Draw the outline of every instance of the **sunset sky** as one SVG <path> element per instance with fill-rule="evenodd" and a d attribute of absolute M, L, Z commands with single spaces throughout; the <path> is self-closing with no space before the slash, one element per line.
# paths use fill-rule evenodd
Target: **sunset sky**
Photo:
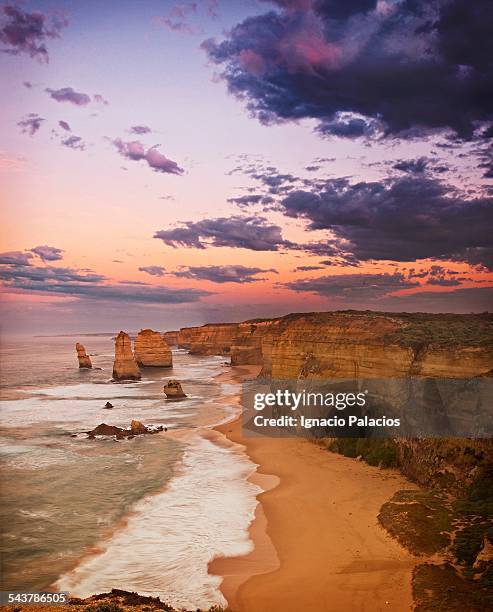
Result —
<path fill-rule="evenodd" d="M 488 0 L 274 0 L 204 0 L 199 2 L 55 0 L 48 2 L 7 2 L 0 6 L 1 141 L 0 145 L 2 332 L 53 333 L 175 328 L 186 325 L 343 308 L 464 312 L 491 310 L 493 300 L 493 36 L 493 4 Z"/>

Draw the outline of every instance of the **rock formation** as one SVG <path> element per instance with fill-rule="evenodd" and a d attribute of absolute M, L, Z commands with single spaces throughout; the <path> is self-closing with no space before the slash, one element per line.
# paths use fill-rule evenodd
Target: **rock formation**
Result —
<path fill-rule="evenodd" d="M 191 354 L 206 355 L 216 355 L 229 354 L 234 340 L 237 334 L 238 328 L 238 323 L 209 324 L 198 327 L 182 328 L 179 333 L 178 341 L 178 345 L 183 348 L 187 348 Z"/>
<path fill-rule="evenodd" d="M 143 329 L 138 334 L 135 340 L 134 347 L 135 358 L 139 366 L 150 367 L 172 367 L 172 353 L 163 337 L 159 332 L 148 329 Z"/>
<path fill-rule="evenodd" d="M 132 434 L 134 435 L 138 435 L 142 434 L 147 433 L 147 429 L 140 421 L 136 420 L 132 420 L 131 423 L 130 429 Z"/>
<path fill-rule="evenodd" d="M 163 388 L 165 394 L 168 399 L 177 399 L 187 397 L 183 390 L 179 381 L 172 379 L 171 378 Z"/>
<path fill-rule="evenodd" d="M 126 438 L 144 434 L 155 434 L 166 429 L 162 426 L 146 426 L 137 420 L 132 420 L 129 430 L 116 426 L 108 425 L 104 423 L 99 425 L 91 431 L 86 432 L 89 438 L 93 439 L 97 436 L 114 436 L 118 439 Z"/>
<path fill-rule="evenodd" d="M 110 402 L 106 402 L 105 407 L 104 405 L 104 409 L 112 409 L 114 406 Z"/>
<path fill-rule="evenodd" d="M 88 369 L 92 368 L 92 364 L 90 358 L 87 354 L 84 346 L 77 342 L 75 346 L 77 352 L 77 356 L 79 365 L 79 368 L 84 368 Z"/>
<path fill-rule="evenodd" d="M 261 319 L 242 322 L 239 324 L 236 337 L 233 340 L 231 348 L 231 365 L 262 365 L 262 340 L 264 336 L 268 331 L 273 321 L 272 319 Z"/>
<path fill-rule="evenodd" d="M 178 343 L 179 335 L 179 330 L 175 330 L 173 331 L 168 331 L 163 334 L 164 339 L 168 345 L 169 346 L 177 346 L 179 342 Z"/>
<path fill-rule="evenodd" d="M 113 378 L 116 380 L 139 380 L 141 377 L 140 371 L 132 351 L 131 342 L 127 333 L 120 331 L 115 341 L 115 357 L 113 369 Z"/>

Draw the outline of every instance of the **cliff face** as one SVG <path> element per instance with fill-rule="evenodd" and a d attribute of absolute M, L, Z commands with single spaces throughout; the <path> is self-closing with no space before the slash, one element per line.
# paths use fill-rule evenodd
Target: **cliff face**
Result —
<path fill-rule="evenodd" d="M 262 341 L 264 337 L 269 331 L 274 320 L 266 319 L 268 320 L 255 320 L 243 322 L 238 325 L 237 333 L 231 346 L 231 365 L 262 365 L 263 361 L 262 345 Z"/>
<path fill-rule="evenodd" d="M 79 368 L 83 368 L 88 369 L 92 368 L 92 363 L 89 356 L 87 354 L 84 346 L 77 342 L 75 347 L 76 349 L 79 366 Z"/>
<path fill-rule="evenodd" d="M 198 327 L 182 328 L 179 333 L 178 344 L 180 347 L 187 348 L 191 354 L 204 355 L 214 355 L 229 354 L 233 341 L 236 336 L 238 328 L 238 324 L 233 323 L 229 324 L 209 324 Z"/>
<path fill-rule="evenodd" d="M 172 367 L 172 354 L 166 342 L 159 332 L 148 329 L 144 329 L 139 332 L 135 340 L 134 347 L 134 353 L 137 364 L 146 367 Z"/>
<path fill-rule="evenodd" d="M 175 331 L 170 331 L 164 332 L 163 337 L 168 346 L 174 346 L 178 345 L 179 334 L 179 330 L 173 330 Z"/>
<path fill-rule="evenodd" d="M 116 380 L 139 380 L 141 377 L 140 371 L 133 353 L 130 339 L 127 333 L 120 331 L 115 341 L 115 357 L 113 369 L 113 378 Z"/>
<path fill-rule="evenodd" d="M 379 313 L 335 312 L 291 315 L 272 321 L 262 338 L 263 376 L 284 379 L 295 379 L 299 377 L 322 378 L 385 378 L 413 376 L 460 378 L 489 375 L 493 372 L 493 344 L 487 341 L 492 332 L 493 317 L 486 315 L 399 315 Z"/>

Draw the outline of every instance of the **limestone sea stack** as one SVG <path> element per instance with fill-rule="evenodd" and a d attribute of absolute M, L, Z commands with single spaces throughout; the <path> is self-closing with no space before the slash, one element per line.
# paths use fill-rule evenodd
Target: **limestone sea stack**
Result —
<path fill-rule="evenodd" d="M 176 399 L 185 398 L 186 396 L 182 389 L 181 384 L 178 380 L 170 379 L 164 387 L 163 390 L 165 394 L 168 399 Z"/>
<path fill-rule="evenodd" d="M 172 354 L 170 348 L 159 332 L 148 329 L 143 329 L 138 334 L 135 340 L 134 348 L 135 358 L 138 365 L 146 367 L 172 367 Z"/>
<path fill-rule="evenodd" d="M 140 371 L 132 351 L 131 342 L 127 333 L 120 331 L 115 341 L 115 357 L 113 369 L 113 378 L 116 380 L 139 380 L 141 377 Z"/>
<path fill-rule="evenodd" d="M 79 368 L 83 368 L 88 369 L 92 368 L 92 364 L 90 358 L 87 354 L 84 346 L 77 342 L 75 346 L 77 352 L 77 356 L 79 365 Z"/>

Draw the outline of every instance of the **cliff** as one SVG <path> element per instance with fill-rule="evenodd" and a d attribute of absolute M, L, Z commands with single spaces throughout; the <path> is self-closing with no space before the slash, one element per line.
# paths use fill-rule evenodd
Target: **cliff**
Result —
<path fill-rule="evenodd" d="M 75 347 L 76 349 L 79 367 L 79 368 L 88 369 L 92 368 L 92 365 L 90 357 L 87 354 L 84 346 L 77 342 Z"/>
<path fill-rule="evenodd" d="M 260 319 L 242 322 L 238 326 L 237 333 L 233 340 L 231 347 L 231 365 L 262 365 L 263 361 L 262 346 L 262 341 L 265 334 L 269 331 L 273 321 L 272 319 Z"/>
<path fill-rule="evenodd" d="M 159 332 L 148 329 L 144 329 L 139 332 L 135 340 L 134 347 L 134 353 L 137 364 L 146 367 L 172 367 L 172 354 L 166 342 Z"/>
<path fill-rule="evenodd" d="M 295 379 L 299 377 L 322 378 L 385 378 L 415 376 L 454 378 L 466 378 L 478 376 L 489 376 L 493 374 L 493 315 L 461 315 L 401 314 L 346 311 L 342 312 L 295 314 L 273 320 L 262 335 L 262 376 L 283 379 Z"/>
<path fill-rule="evenodd" d="M 163 337 L 166 342 L 169 346 L 174 346 L 178 345 L 179 330 L 175 330 L 173 331 L 168 331 L 163 333 Z"/>
<path fill-rule="evenodd" d="M 120 331 L 115 340 L 115 356 L 113 370 L 113 378 L 116 380 L 139 380 L 141 377 L 140 371 L 133 353 L 130 339 L 127 333 Z"/>
<path fill-rule="evenodd" d="M 236 336 L 238 328 L 238 323 L 227 323 L 223 324 L 207 324 L 199 327 L 181 328 L 179 334 L 178 345 L 183 348 L 187 348 L 191 354 L 204 355 L 214 355 L 229 354 L 233 341 Z"/>

